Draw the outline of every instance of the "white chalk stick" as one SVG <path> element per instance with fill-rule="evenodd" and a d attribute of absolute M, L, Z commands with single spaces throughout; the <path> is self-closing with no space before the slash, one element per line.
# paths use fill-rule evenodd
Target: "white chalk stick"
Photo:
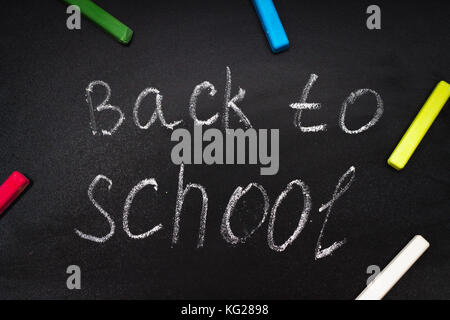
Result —
<path fill-rule="evenodd" d="M 416 235 L 397 255 L 376 277 L 362 292 L 355 300 L 381 300 L 389 291 L 421 256 L 426 251 L 430 245 L 422 236 Z"/>

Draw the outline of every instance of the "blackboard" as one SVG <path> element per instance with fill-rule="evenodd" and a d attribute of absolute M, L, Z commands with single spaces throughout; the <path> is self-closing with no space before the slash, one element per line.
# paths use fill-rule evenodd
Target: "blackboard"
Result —
<path fill-rule="evenodd" d="M 83 18 L 80 31 L 66 29 L 66 6 L 60 1 L 25 1 L 4 3 L 1 16 L 3 34 L 1 43 L 0 176 L 4 180 L 15 169 L 29 177 L 33 184 L 0 219 L 0 299 L 35 298 L 268 299 L 354 299 L 366 286 L 368 265 L 384 267 L 413 236 L 420 233 L 431 243 L 431 247 L 385 298 L 390 299 L 449 299 L 450 237 L 449 113 L 445 106 L 404 171 L 397 172 L 385 162 L 435 85 L 449 76 L 448 1 L 380 1 L 382 29 L 370 31 L 366 26 L 368 1 L 275 1 L 291 44 L 287 52 L 272 54 L 251 1 L 234 0 L 220 1 L 99 1 L 95 2 L 135 30 L 132 42 L 125 47 Z M 262 176 L 257 165 L 185 165 L 183 182 L 202 184 L 209 198 L 203 248 L 197 248 L 201 200 L 199 191 L 191 191 L 183 205 L 178 243 L 171 245 L 180 166 L 171 163 L 171 131 L 157 121 L 147 130 L 139 129 L 132 120 L 135 100 L 146 87 L 159 89 L 166 121 L 184 120 L 180 127 L 192 130 L 194 124 L 189 114 L 189 100 L 195 86 L 207 80 L 218 90 L 214 97 L 199 96 L 197 116 L 204 119 L 222 110 L 228 66 L 232 76 L 232 95 L 245 88 L 245 98 L 238 104 L 255 128 L 280 129 L 280 164 L 278 174 Z M 231 245 L 224 240 L 220 231 L 224 211 L 236 187 L 256 182 L 266 189 L 271 207 L 289 182 L 299 178 L 310 188 L 311 210 L 306 225 L 296 240 L 282 252 L 273 251 L 267 244 L 268 219 L 244 244 Z M 339 125 L 341 105 L 353 91 L 365 88 L 375 90 L 383 99 L 384 113 L 374 126 L 358 134 L 346 134 Z M 105 81 L 111 88 L 110 103 L 124 111 L 125 120 L 112 136 L 92 135 L 85 88 L 94 80 Z M 286 241 L 297 226 L 304 203 L 300 189 L 294 188 L 278 209 L 274 235 L 276 244 Z M 315 260 L 315 249 L 326 213 L 318 208 L 330 200 L 339 179 L 353 165 L 355 169 L 353 183 L 333 207 L 322 240 L 323 248 L 345 238 L 346 243 L 330 256 Z M 230 224 L 237 235 L 252 229 L 262 216 L 262 197 L 253 189 L 237 205 Z M 325 132 L 304 133 L 294 126 L 295 111 L 288 105 L 298 102 L 311 74 L 319 76 L 308 95 L 308 102 L 321 104 L 320 110 L 303 112 L 303 125 L 328 124 Z M 129 216 L 130 230 L 140 234 L 161 223 L 164 228 L 146 239 L 131 239 L 122 228 L 124 202 L 131 189 L 141 180 L 154 177 L 159 189 L 144 188 L 135 196 Z M 376 99 L 370 94 L 360 98 L 347 109 L 346 123 L 353 131 L 368 122 L 377 110 Z M 94 189 L 94 199 L 109 213 L 116 226 L 114 234 L 102 244 L 80 238 L 74 230 L 103 237 L 109 231 L 108 223 L 88 198 L 88 187 L 100 173 L 112 181 L 111 189 L 104 179 Z M 81 290 L 69 290 L 66 285 L 69 265 L 81 267 Z M 107 128 L 117 120 L 114 112 L 96 113 L 99 126 Z M 140 117 L 148 120 L 155 106 L 151 98 L 144 103 Z M 230 127 L 241 127 L 234 113 L 230 112 Z M 103 93 L 100 86 L 95 90 L 97 102 Z M 220 119 L 212 126 L 224 130 Z"/>

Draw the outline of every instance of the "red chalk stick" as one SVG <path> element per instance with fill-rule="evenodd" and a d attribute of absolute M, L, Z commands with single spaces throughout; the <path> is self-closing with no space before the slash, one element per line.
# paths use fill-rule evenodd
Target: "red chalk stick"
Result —
<path fill-rule="evenodd" d="M 18 171 L 14 171 L 10 176 L 0 187 L 0 214 L 2 214 L 7 208 L 20 194 L 24 189 L 28 186 L 29 182 L 28 178 L 27 178 Z"/>

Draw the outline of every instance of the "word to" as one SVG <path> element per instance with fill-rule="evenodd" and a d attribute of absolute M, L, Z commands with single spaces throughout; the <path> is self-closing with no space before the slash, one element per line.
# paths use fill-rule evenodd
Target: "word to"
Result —
<path fill-rule="evenodd" d="M 237 164 L 246 164 L 246 140 L 248 141 L 249 153 L 248 151 L 249 164 L 257 164 L 257 158 L 262 165 L 270 165 L 260 169 L 261 175 L 275 175 L 279 169 L 279 129 L 271 129 L 271 155 L 268 154 L 268 136 L 267 129 L 259 129 L 258 131 L 252 128 L 246 130 L 238 129 L 227 129 L 224 138 L 222 132 L 218 129 L 211 128 L 207 130 L 202 134 L 202 126 L 194 126 L 194 143 L 193 164 L 200 164 L 204 163 L 208 165 L 215 164 L 235 164 L 235 147 L 237 147 Z M 192 164 L 191 145 L 191 133 L 186 129 L 180 128 L 173 131 L 171 136 L 171 140 L 180 142 L 174 146 L 171 153 L 171 159 L 173 163 L 177 165 L 184 164 Z M 212 141 L 206 146 L 203 150 L 203 141 Z M 224 162 L 224 140 L 226 141 L 225 146 L 226 159 Z"/>
<path fill-rule="evenodd" d="M 450 96 L 450 85 L 442 80 L 435 88 L 419 112 L 391 155 L 388 160 L 388 164 L 397 170 L 403 169 L 419 144 L 436 118 Z"/>
<path fill-rule="evenodd" d="M 426 251 L 430 245 L 422 236 L 416 235 L 397 255 L 378 275 L 364 290 L 355 300 L 381 300 L 389 291 L 421 256 Z"/>

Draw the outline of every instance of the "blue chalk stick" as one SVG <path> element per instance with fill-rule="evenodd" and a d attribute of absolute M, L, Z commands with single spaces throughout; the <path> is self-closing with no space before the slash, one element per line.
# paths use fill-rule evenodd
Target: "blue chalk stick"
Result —
<path fill-rule="evenodd" d="M 289 46 L 289 41 L 287 36 L 272 0 L 252 0 L 254 6 L 263 28 L 265 32 L 271 48 L 274 53 L 277 53 L 286 50 Z"/>

